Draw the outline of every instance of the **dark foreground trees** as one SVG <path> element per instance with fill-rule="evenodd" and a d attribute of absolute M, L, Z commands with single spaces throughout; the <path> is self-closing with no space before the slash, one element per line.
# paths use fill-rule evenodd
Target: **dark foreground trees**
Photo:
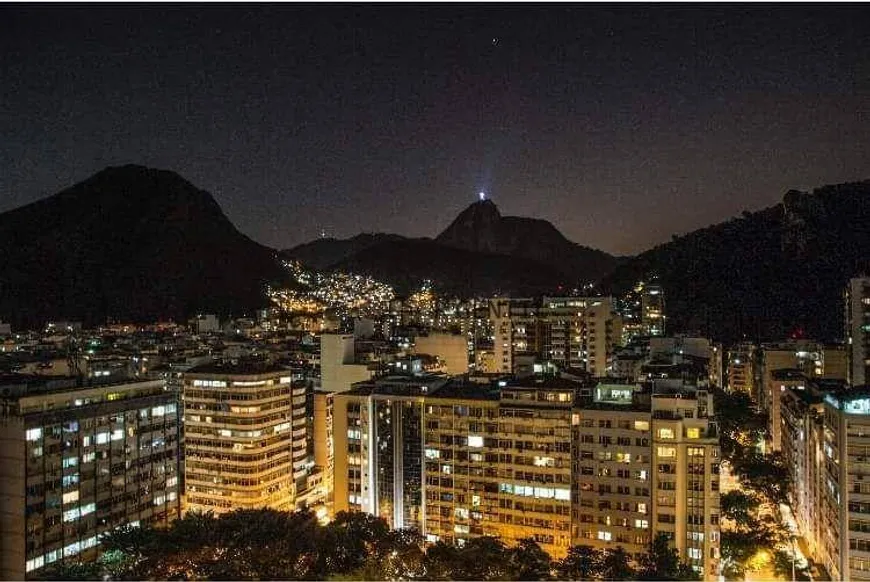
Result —
<path fill-rule="evenodd" d="M 681 561 L 662 535 L 651 543 L 649 553 L 635 566 L 621 546 L 602 552 L 586 546 L 572 547 L 565 558 L 554 562 L 533 539 L 523 539 L 511 547 L 495 537 L 474 537 L 461 546 L 439 542 L 426 546 L 416 530 L 390 530 L 384 520 L 364 513 L 340 512 L 330 524 L 321 526 L 311 512 L 286 513 L 268 510 L 252 510 L 219 515 L 191 513 L 164 529 L 125 527 L 105 536 L 101 543 L 102 554 L 97 563 L 54 565 L 41 574 L 43 579 L 74 580 L 415 580 L 631 580 L 696 580 L 695 573 Z"/>

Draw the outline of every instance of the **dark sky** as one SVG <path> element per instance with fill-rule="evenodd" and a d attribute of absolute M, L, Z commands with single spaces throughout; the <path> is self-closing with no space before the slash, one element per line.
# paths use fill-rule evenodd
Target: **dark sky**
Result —
<path fill-rule="evenodd" d="M 140 6 L 5 5 L 0 12 L 0 169 L 0 212 L 52 194 L 110 165 L 137 163 L 173 170 L 212 193 L 238 228 L 261 243 L 284 248 L 315 238 L 323 230 L 337 238 L 375 230 L 433 237 L 484 189 L 504 213 L 548 219 L 573 241 L 620 254 L 637 252 L 685 232 L 776 203 L 786 190 L 870 178 L 870 20 L 862 5 L 517 5 L 252 5 Z"/>

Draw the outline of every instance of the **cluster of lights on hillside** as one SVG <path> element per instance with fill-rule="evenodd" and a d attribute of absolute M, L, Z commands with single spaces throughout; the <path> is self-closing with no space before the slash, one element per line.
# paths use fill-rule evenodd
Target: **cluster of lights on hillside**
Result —
<path fill-rule="evenodd" d="M 340 272 L 322 273 L 306 268 L 299 262 L 284 260 L 282 265 L 289 271 L 300 289 L 267 289 L 268 296 L 279 308 L 292 313 L 320 313 L 327 309 L 334 309 L 341 313 L 360 312 L 365 313 L 369 312 L 378 313 L 388 309 L 390 301 L 396 296 L 392 287 L 371 277 Z"/>

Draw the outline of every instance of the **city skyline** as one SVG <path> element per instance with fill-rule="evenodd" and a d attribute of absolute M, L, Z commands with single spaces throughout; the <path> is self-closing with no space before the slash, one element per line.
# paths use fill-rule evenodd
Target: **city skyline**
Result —
<path fill-rule="evenodd" d="M 858 8 L 564 7 L 328 7 L 291 6 L 245 9 L 71 9 L 15 7 L 4 18 L 3 66 L 9 115 L 0 126 L 8 137 L 0 151 L 8 171 L 0 181 L 2 212 L 48 196 L 109 165 L 136 163 L 173 170 L 212 193 L 238 228 L 260 243 L 285 249 L 321 236 L 349 237 L 364 231 L 432 237 L 483 190 L 505 214 L 548 219 L 572 241 L 616 254 L 635 254 L 680 234 L 778 203 L 785 191 L 867 178 L 869 120 L 861 114 L 861 97 L 866 91 L 867 51 L 859 46 L 863 12 Z"/>
<path fill-rule="evenodd" d="M 0 18 L 4 114 L 0 120 L 0 378 L 0 572 L 17 580 L 658 580 L 870 580 L 870 367 L 870 49 L 866 42 L 870 12 L 860 6 L 568 4 L 288 4 L 13 5 Z"/>

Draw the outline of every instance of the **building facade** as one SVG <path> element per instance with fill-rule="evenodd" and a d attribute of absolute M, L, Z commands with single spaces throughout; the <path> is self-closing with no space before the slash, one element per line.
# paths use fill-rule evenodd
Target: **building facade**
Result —
<path fill-rule="evenodd" d="M 125 525 L 165 525 L 180 515 L 178 450 L 179 444 L 179 414 L 176 394 L 165 390 L 163 381 L 142 381 L 99 385 L 79 386 L 75 379 L 44 380 L 15 376 L 2 379 L 4 395 L 0 401 L 0 447 L 3 457 L 0 484 L 0 497 L 3 501 L 0 522 L 0 574 L 5 579 L 38 578 L 43 568 L 60 562 L 93 559 L 100 535 Z"/>
<path fill-rule="evenodd" d="M 757 398 L 755 387 L 755 346 L 750 343 L 741 343 L 729 350 L 727 361 L 727 379 L 729 392 L 741 392 L 749 395 L 753 398 Z"/>
<path fill-rule="evenodd" d="M 845 293 L 845 311 L 844 315 L 846 340 L 848 353 L 848 376 L 847 380 L 851 386 L 861 386 L 866 385 L 870 368 L 870 277 L 851 278 Z"/>
<path fill-rule="evenodd" d="M 655 384 L 584 385 L 553 377 L 503 380 L 491 385 L 473 385 L 461 379 L 430 381 L 409 376 L 359 384 L 348 392 L 335 395 L 335 508 L 366 511 L 384 517 L 392 527 L 418 527 L 427 540 L 459 543 L 480 535 L 495 535 L 511 543 L 531 536 L 554 558 L 562 558 L 573 543 L 606 549 L 622 545 L 637 559 L 657 532 L 665 532 L 680 553 L 706 580 L 719 575 L 719 451 L 710 394 L 700 385 L 665 379 Z"/>
<path fill-rule="evenodd" d="M 223 512 L 237 509 L 270 508 L 289 511 L 296 506 L 296 499 L 305 489 L 310 466 L 306 440 L 306 386 L 293 382 L 290 370 L 262 362 L 216 362 L 193 368 L 184 374 L 185 466 L 186 510 Z"/>
<path fill-rule="evenodd" d="M 819 381 L 809 383 L 804 387 L 787 387 L 781 399 L 782 412 L 783 452 L 792 477 L 792 484 L 789 493 L 798 527 L 807 544 L 812 559 L 824 567 L 831 579 L 870 580 L 870 393 L 865 389 L 847 389 L 844 384 L 834 382 L 832 388 Z"/>
<path fill-rule="evenodd" d="M 529 299 L 493 299 L 490 303 L 490 318 L 493 330 L 493 348 L 496 371 L 507 374 L 517 373 L 521 361 L 536 360 L 553 364 L 561 369 L 576 368 L 584 370 L 596 377 L 604 377 L 612 371 L 614 353 L 622 341 L 622 317 L 615 312 L 612 297 L 543 297 L 540 302 Z"/>

